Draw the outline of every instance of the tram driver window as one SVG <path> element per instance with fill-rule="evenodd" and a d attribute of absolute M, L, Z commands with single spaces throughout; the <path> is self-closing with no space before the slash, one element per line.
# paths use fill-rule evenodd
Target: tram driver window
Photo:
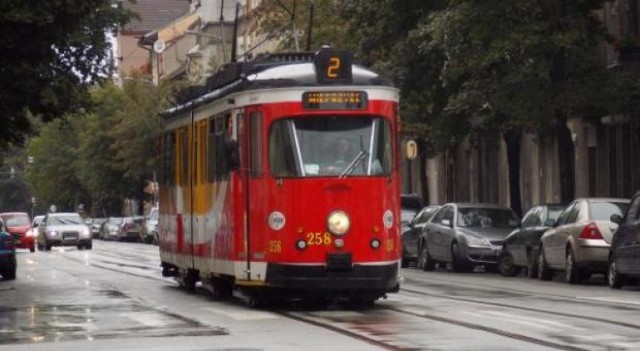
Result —
<path fill-rule="evenodd" d="M 393 165 L 391 144 L 392 140 L 389 124 L 382 118 L 370 116 L 320 116 L 278 120 L 272 125 L 269 134 L 269 163 L 272 174 L 277 177 L 321 177 L 378 176 L 390 174 Z"/>

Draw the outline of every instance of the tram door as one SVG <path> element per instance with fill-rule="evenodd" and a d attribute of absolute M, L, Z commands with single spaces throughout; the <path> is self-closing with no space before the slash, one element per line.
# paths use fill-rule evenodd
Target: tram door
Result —
<path fill-rule="evenodd" d="M 245 241 L 248 277 L 249 280 L 264 279 L 264 277 L 257 276 L 255 272 L 252 272 L 251 262 L 266 260 L 266 254 L 264 246 L 265 221 L 260 219 L 266 216 L 264 206 L 266 201 L 263 197 L 264 192 L 263 188 L 264 178 L 264 156 L 265 152 L 264 129 L 264 123 L 263 114 L 255 107 L 250 107 L 245 110 L 245 138 L 244 151 L 243 159 L 246 160 L 247 168 L 245 175 L 245 188 L 247 189 L 245 202 L 246 208 Z"/>

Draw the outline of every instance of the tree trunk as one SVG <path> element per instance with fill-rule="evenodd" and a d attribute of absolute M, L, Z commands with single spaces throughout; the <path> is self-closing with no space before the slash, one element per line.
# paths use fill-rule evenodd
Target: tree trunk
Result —
<path fill-rule="evenodd" d="M 571 132 L 566 123 L 566 118 L 559 116 L 561 112 L 557 112 L 556 132 L 558 148 L 558 155 L 560 179 L 560 194 L 562 203 L 569 203 L 574 199 L 575 193 L 575 150 Z"/>
<path fill-rule="evenodd" d="M 426 149 L 428 144 L 421 139 L 417 139 L 418 147 L 418 152 L 420 163 L 420 171 L 419 173 L 420 177 L 420 181 L 422 192 L 422 197 L 424 205 L 430 205 L 429 200 L 429 192 L 427 170 L 427 160 L 428 158 Z"/>
<path fill-rule="evenodd" d="M 507 156 L 508 166 L 509 184 L 511 208 L 520 216 L 522 215 L 522 208 L 520 180 L 521 150 L 521 131 L 517 129 L 515 130 L 511 130 L 503 134 L 503 137 L 507 146 Z"/>

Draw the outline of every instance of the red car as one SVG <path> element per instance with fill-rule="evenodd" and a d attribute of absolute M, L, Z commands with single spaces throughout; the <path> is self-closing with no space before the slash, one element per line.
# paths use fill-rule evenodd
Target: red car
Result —
<path fill-rule="evenodd" d="M 31 226 L 31 221 L 29 215 L 24 212 L 6 212 L 4 213 L 0 213 L 0 217 L 4 222 L 6 226 L 6 232 L 10 233 L 14 237 L 15 243 L 15 247 L 18 248 L 29 249 L 31 253 L 35 251 L 35 232 Z"/>

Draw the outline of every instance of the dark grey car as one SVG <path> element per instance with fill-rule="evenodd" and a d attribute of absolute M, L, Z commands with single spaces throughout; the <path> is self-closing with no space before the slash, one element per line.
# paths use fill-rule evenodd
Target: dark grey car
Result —
<path fill-rule="evenodd" d="M 402 239 L 403 248 L 402 257 L 402 268 L 408 267 L 410 262 L 417 262 L 418 258 L 418 240 L 421 234 L 423 228 L 431 217 L 436 213 L 440 206 L 427 206 L 415 215 L 412 220 L 408 223 L 406 227 L 403 224 Z"/>
<path fill-rule="evenodd" d="M 626 278 L 640 278 L 640 192 L 637 192 L 631 200 L 631 204 L 623 217 L 619 215 L 615 214 L 611 216 L 611 221 L 619 225 L 613 236 L 609 255 L 607 277 L 608 284 L 612 288 L 621 288 L 628 279 Z"/>
<path fill-rule="evenodd" d="M 438 211 L 424 227 L 420 237 L 419 266 L 424 270 L 432 270 L 437 262 L 451 263 L 454 271 L 459 272 L 469 271 L 474 265 L 482 265 L 491 268 L 495 268 L 501 251 L 504 238 L 519 225 L 518 216 L 509 208 L 493 204 L 475 203 L 450 203 L 442 206 Z"/>
<path fill-rule="evenodd" d="M 532 278 L 537 277 L 538 250 L 540 243 L 540 239 L 544 232 L 553 226 L 559 216 L 567 205 L 555 204 L 541 204 L 531 208 L 523 217 L 522 224 L 505 238 L 502 251 L 499 260 L 499 271 L 504 276 L 514 276 L 518 274 L 521 268 L 526 268 L 528 276 Z"/>

